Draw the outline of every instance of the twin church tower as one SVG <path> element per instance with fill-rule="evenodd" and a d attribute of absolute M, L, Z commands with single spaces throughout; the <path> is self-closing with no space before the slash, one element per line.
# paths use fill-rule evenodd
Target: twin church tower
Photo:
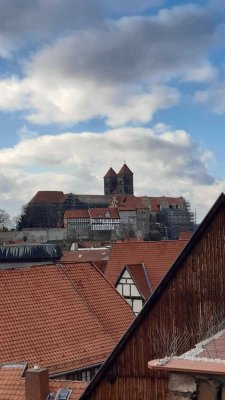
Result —
<path fill-rule="evenodd" d="M 125 163 L 124 164 L 118 173 L 118 174 L 114 171 L 112 167 L 110 167 L 110 168 L 104 177 L 104 194 L 107 195 L 117 194 L 126 195 L 133 195 L 134 191 L 133 190 L 133 173 L 128 167 Z"/>

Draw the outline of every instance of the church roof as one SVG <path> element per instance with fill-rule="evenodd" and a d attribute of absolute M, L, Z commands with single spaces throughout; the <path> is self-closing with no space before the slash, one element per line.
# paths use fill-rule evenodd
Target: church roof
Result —
<path fill-rule="evenodd" d="M 133 173 L 126 164 L 125 162 L 122 167 L 118 173 L 118 175 L 133 174 Z"/>
<path fill-rule="evenodd" d="M 29 203 L 33 204 L 48 203 L 63 203 L 65 200 L 65 196 L 63 192 L 61 191 L 38 191 L 34 197 L 33 197 Z M 66 195 L 66 199 L 68 196 L 69 195 Z"/>
<path fill-rule="evenodd" d="M 111 166 L 108 171 L 104 177 L 104 178 L 109 177 L 116 177 L 117 175 L 113 168 Z"/>

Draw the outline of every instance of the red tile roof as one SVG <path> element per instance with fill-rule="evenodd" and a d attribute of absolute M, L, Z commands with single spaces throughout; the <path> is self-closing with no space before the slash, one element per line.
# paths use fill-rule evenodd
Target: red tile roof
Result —
<path fill-rule="evenodd" d="M 106 248 L 100 249 L 90 248 L 92 249 L 80 249 L 64 253 L 60 261 L 67 262 L 89 262 L 103 260 L 108 260 L 110 252 L 110 249 Z"/>
<path fill-rule="evenodd" d="M 83 242 L 79 242 L 78 245 L 79 248 L 98 248 L 104 246 L 104 242 L 96 241 L 81 241 Z M 107 244 L 108 246 L 108 243 Z"/>
<path fill-rule="evenodd" d="M 63 192 L 61 191 L 38 191 L 34 197 L 33 197 L 29 203 L 33 204 L 46 203 L 63 203 L 65 200 L 65 196 Z"/>
<path fill-rule="evenodd" d="M 122 167 L 118 173 L 118 177 L 120 175 L 130 174 L 134 174 L 133 173 L 126 164 L 125 162 Z"/>
<path fill-rule="evenodd" d="M 69 400 L 79 400 L 80 397 L 84 390 L 87 386 L 88 383 L 84 381 L 80 381 L 58 380 L 49 380 L 49 388 L 51 393 L 55 393 L 53 394 L 56 395 L 58 390 L 62 388 L 65 388 L 73 390 L 72 391 Z M 54 396 L 51 400 L 56 400 Z"/>
<path fill-rule="evenodd" d="M 82 210 L 66 210 L 64 214 L 64 219 L 68 219 L 85 218 L 90 218 L 89 214 L 88 209 L 84 209 Z"/>
<path fill-rule="evenodd" d="M 179 234 L 179 240 L 187 240 L 191 239 L 191 236 L 192 238 L 194 232 L 186 231 L 182 232 Z"/>
<path fill-rule="evenodd" d="M 209 339 L 199 345 L 199 343 L 197 346 L 202 348 L 202 351 L 199 351 L 197 355 L 195 357 L 196 359 L 204 357 L 212 359 L 216 359 L 225 360 L 225 331 L 222 331 L 217 334 L 213 336 Z"/>
<path fill-rule="evenodd" d="M 133 195 L 127 195 L 125 196 L 118 196 L 118 202 L 117 206 L 119 209 L 119 211 L 138 210 L 139 209 L 147 209 L 147 208 L 144 203 L 142 197 L 137 197 Z"/>
<path fill-rule="evenodd" d="M 49 369 L 50 374 L 54 374 L 85 367 L 103 362 L 133 319 L 133 314 L 129 306 L 104 277 L 99 270 L 90 263 L 39 266 L 5 270 L 0 270 L 0 287 L 1 297 L 0 318 L 1 322 L 0 339 L 0 361 L 5 362 L 19 362 L 26 359 L 30 366 L 36 364 Z"/>
<path fill-rule="evenodd" d="M 105 272 L 105 271 L 107 264 L 107 260 L 95 260 L 97 261 L 93 261 L 93 263 L 100 271 L 100 272 L 104 274 Z"/>
<path fill-rule="evenodd" d="M 77 288 L 92 310 L 93 314 L 97 316 L 101 323 L 105 327 L 105 331 L 109 334 L 111 338 L 115 339 L 116 343 L 121 336 L 126 330 L 129 325 L 134 318 L 133 312 L 129 309 L 128 309 L 126 301 L 117 292 L 105 277 L 98 270 L 98 275 L 99 279 L 96 279 L 96 268 L 86 268 L 84 264 L 80 264 L 80 268 L 78 269 L 72 265 L 66 266 L 66 272 Z M 84 274 L 86 273 L 85 277 L 84 281 Z M 123 318 L 123 321 L 119 320 Z"/>
<path fill-rule="evenodd" d="M 172 197 L 160 196 L 162 197 L 149 197 L 151 207 L 151 211 L 156 212 L 160 210 L 160 204 L 163 199 L 164 199 L 168 202 L 169 206 L 174 206 L 178 205 L 181 200 L 183 200 L 183 198 L 181 197 L 174 198 Z"/>
<path fill-rule="evenodd" d="M 17 365 L 4 364 L 0 366 L 0 400 L 25 400 L 25 378 L 23 377 L 25 368 L 26 368 L 25 364 Z M 86 382 L 55 380 L 49 380 L 49 390 L 53 395 L 52 400 L 55 400 L 55 396 L 59 388 L 67 388 L 72 390 L 70 400 L 78 400 L 83 391 L 87 385 Z"/>
<path fill-rule="evenodd" d="M 151 286 L 153 290 L 156 288 L 170 267 L 186 245 L 188 241 L 182 240 L 167 240 L 169 241 L 147 242 L 140 241 L 132 242 L 116 242 L 113 246 L 110 253 L 109 259 L 105 273 L 106 276 L 114 286 L 125 265 L 134 264 L 139 264 L 144 263 L 146 268 Z"/>
<path fill-rule="evenodd" d="M 117 175 L 113 168 L 111 166 L 105 175 L 104 178 L 109 177 L 117 177 Z"/>
<path fill-rule="evenodd" d="M 127 265 L 126 267 L 132 278 L 139 292 L 146 301 L 152 292 L 152 290 L 145 265 L 143 263 L 141 264 Z"/>
<path fill-rule="evenodd" d="M 110 207 L 108 208 L 91 208 L 89 209 L 89 213 L 91 218 L 106 218 L 115 219 L 119 219 L 119 216 L 118 209 L 114 207 Z"/>

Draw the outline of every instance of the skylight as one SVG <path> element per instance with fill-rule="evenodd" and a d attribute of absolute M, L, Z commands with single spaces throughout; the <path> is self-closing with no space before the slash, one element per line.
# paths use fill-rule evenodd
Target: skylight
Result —
<path fill-rule="evenodd" d="M 60 389 L 59 389 L 56 396 L 56 400 L 69 400 L 70 396 L 72 392 L 72 390 L 66 388 L 62 388 Z"/>

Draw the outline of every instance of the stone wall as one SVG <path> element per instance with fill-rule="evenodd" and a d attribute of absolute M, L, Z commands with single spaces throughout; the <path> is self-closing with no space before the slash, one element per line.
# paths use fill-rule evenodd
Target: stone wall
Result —
<path fill-rule="evenodd" d="M 26 235 L 27 242 L 41 242 L 41 243 L 70 240 L 90 240 L 109 241 L 113 235 L 112 231 L 90 231 L 79 232 L 67 230 L 66 228 L 32 229 L 24 229 L 21 231 L 0 232 L 0 245 L 5 242 L 14 241 L 22 241 Z"/>
<path fill-rule="evenodd" d="M 44 243 L 54 241 L 59 241 L 66 240 L 67 238 L 67 232 L 66 228 L 50 228 L 48 229 L 24 229 L 21 231 L 0 232 L 0 244 L 3 244 L 3 242 L 10 241 L 17 241 L 22 240 L 26 235 L 27 239 L 27 242 L 40 242 Z"/>
<path fill-rule="evenodd" d="M 167 400 L 217 400 L 225 400 L 225 377 L 221 376 L 213 375 L 195 375 L 180 373 L 171 373 L 169 380 L 169 392 L 167 396 Z"/>

